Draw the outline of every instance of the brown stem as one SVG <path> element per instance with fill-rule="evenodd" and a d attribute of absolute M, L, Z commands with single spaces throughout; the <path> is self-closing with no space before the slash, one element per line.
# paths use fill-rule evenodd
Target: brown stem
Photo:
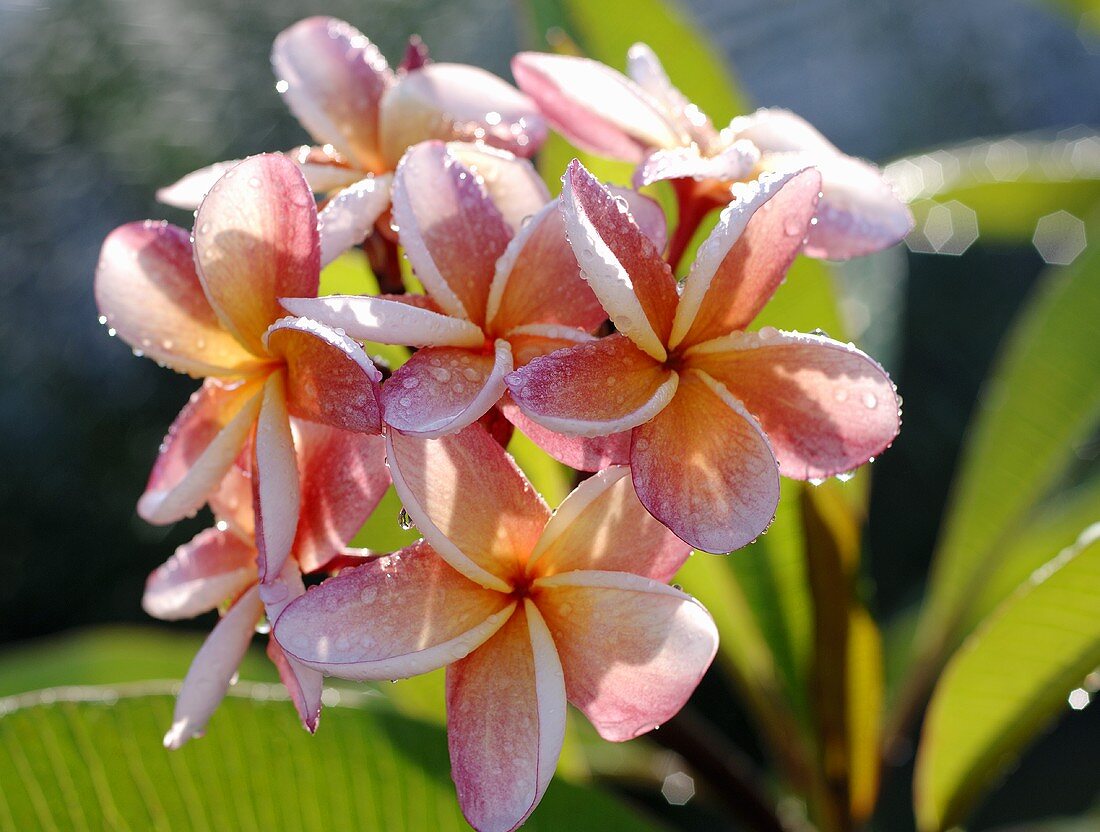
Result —
<path fill-rule="evenodd" d="M 715 208 L 723 204 L 697 182 L 691 179 L 670 180 L 677 198 L 678 206 L 678 216 L 676 228 L 669 242 L 667 260 L 675 274 L 685 253 L 704 218 Z"/>
<path fill-rule="evenodd" d="M 404 294 L 406 289 L 403 281 L 397 243 L 376 228 L 364 241 L 363 248 L 379 286 L 379 291 L 383 294 Z"/>

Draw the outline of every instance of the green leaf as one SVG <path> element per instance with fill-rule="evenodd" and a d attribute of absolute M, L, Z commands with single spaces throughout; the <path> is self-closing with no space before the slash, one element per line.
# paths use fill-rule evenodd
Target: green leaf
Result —
<path fill-rule="evenodd" d="M 451 784 L 444 729 L 375 707 L 370 697 L 356 697 L 355 706 L 327 706 L 316 737 L 302 731 L 290 702 L 273 700 L 269 687 L 241 684 L 212 718 L 207 736 L 174 753 L 163 750 L 159 738 L 171 719 L 173 696 L 157 690 L 93 688 L 37 694 L 0 701 L 0 829 L 237 830 L 255 831 L 286 828 L 322 831 L 347 829 L 424 830 L 466 830 Z M 554 782 L 525 829 L 635 830 L 656 828 L 639 815 L 605 793 L 560 781 Z"/>
<path fill-rule="evenodd" d="M 983 792 L 1039 731 L 1065 707 L 1067 693 L 1100 664 L 1100 527 L 1092 527 L 1075 547 L 1067 550 L 1036 572 L 955 654 L 937 685 L 924 726 L 918 752 L 915 785 L 917 817 L 922 830 L 943 830 L 961 822 Z"/>

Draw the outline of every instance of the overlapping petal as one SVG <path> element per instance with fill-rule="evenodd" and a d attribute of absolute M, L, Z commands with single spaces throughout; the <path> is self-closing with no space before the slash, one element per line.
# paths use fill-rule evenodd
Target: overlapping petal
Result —
<path fill-rule="evenodd" d="M 377 176 L 368 176 L 339 191 L 325 205 L 318 215 L 322 267 L 329 264 L 347 250 L 361 243 L 370 234 L 379 218 L 389 208 L 392 175 L 386 174 Z"/>
<path fill-rule="evenodd" d="M 467 320 L 440 313 L 414 302 L 423 296 L 410 295 L 385 297 L 330 295 L 317 298 L 283 298 L 283 306 L 293 314 L 313 319 L 333 328 L 342 329 L 349 336 L 356 339 L 418 347 L 434 346 L 479 347 L 484 343 L 485 337 L 480 327 Z"/>
<path fill-rule="evenodd" d="M 595 437 L 583 437 L 561 434 L 544 427 L 529 417 L 512 401 L 510 396 L 506 396 L 498 405 L 499 409 L 510 422 L 553 458 L 574 469 L 585 471 L 598 471 L 611 465 L 629 463 L 631 439 L 630 431 Z"/>
<path fill-rule="evenodd" d="M 255 538 L 259 554 L 258 565 L 260 581 L 275 581 L 290 554 L 298 523 L 300 506 L 300 490 L 299 475 L 287 404 L 285 374 L 281 371 L 270 376 L 265 384 L 262 403 L 257 420 L 253 444 L 252 474 Z"/>
<path fill-rule="evenodd" d="M 885 370 L 860 350 L 824 337 L 765 329 L 758 333 L 738 333 L 699 345 L 688 352 L 689 362 L 726 386 L 764 427 L 784 476 L 801 479 L 826 477 L 855 468 L 882 452 L 894 439 L 900 428 L 899 400 Z"/>
<path fill-rule="evenodd" d="M 190 618 L 213 609 L 228 599 L 233 599 L 256 581 L 256 550 L 250 543 L 232 533 L 211 528 L 201 532 L 189 542 L 179 547 L 169 559 L 148 576 L 142 601 L 143 608 L 149 615 L 164 620 Z"/>
<path fill-rule="evenodd" d="M 779 497 L 779 470 L 767 440 L 748 412 L 730 393 L 700 372 L 690 370 L 683 374 L 673 401 L 653 419 L 635 430 L 631 454 L 632 477 L 640 501 L 655 517 L 691 546 L 712 553 L 730 552 L 749 543 L 765 530 L 773 518 Z"/>
<path fill-rule="evenodd" d="M 481 182 L 490 198 L 514 233 L 518 233 L 526 219 L 538 212 L 550 199 L 549 191 L 533 165 L 526 159 L 500 149 L 488 146 L 481 142 L 452 142 L 447 145 L 448 152 L 469 169 Z"/>
<path fill-rule="evenodd" d="M 514 365 L 518 367 L 526 364 L 538 357 L 552 353 L 558 350 L 570 348 L 578 344 L 588 343 L 597 340 L 596 336 L 590 335 L 586 330 L 551 324 L 529 324 L 512 329 L 506 336 L 512 351 Z"/>
<path fill-rule="evenodd" d="M 634 43 L 627 52 L 627 72 L 631 79 L 642 89 L 660 103 L 666 117 L 678 130 L 683 141 L 693 142 L 707 153 L 717 144 L 719 138 L 709 118 L 686 98 L 672 83 L 656 55 L 650 47 L 643 43 Z"/>
<path fill-rule="evenodd" d="M 731 181 L 744 179 L 752 172 L 760 158 L 759 150 L 750 142 L 744 140 L 735 142 L 715 155 L 709 156 L 701 154 L 695 145 L 658 150 L 648 155 L 636 170 L 632 180 L 636 188 L 664 180 L 681 179 Z"/>
<path fill-rule="evenodd" d="M 553 634 L 564 672 L 567 699 L 583 711 L 603 738 L 613 741 L 626 741 L 657 727 L 680 711 L 712 662 L 718 648 L 718 632 L 708 612 L 694 599 L 667 585 L 630 574 L 602 571 L 574 571 L 540 579 L 535 583 L 539 608 Z"/>

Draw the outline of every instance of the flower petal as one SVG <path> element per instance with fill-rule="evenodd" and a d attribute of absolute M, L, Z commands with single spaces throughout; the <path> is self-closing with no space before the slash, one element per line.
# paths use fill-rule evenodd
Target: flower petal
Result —
<path fill-rule="evenodd" d="M 204 504 L 230 469 L 247 438 L 260 410 L 261 394 L 256 382 L 228 386 L 208 379 L 190 400 L 170 427 L 137 508 L 138 514 L 148 522 L 158 525 L 172 523 L 194 513 Z"/>
<path fill-rule="evenodd" d="M 603 436 L 628 430 L 654 418 L 672 399 L 677 387 L 677 374 L 654 361 L 623 335 L 614 335 L 537 358 L 504 378 L 513 400 L 531 418 L 550 430 L 570 435 L 585 436 Z"/>
<path fill-rule="evenodd" d="M 115 229 L 104 242 L 95 275 L 95 297 L 104 323 L 136 351 L 176 370 L 196 376 L 245 374 L 254 370 L 258 363 L 221 324 L 206 297 L 196 273 L 188 233 L 182 229 L 165 223 L 145 222 L 128 224 Z"/>
<path fill-rule="evenodd" d="M 533 155 L 546 139 L 547 128 L 538 108 L 532 100 L 498 77 L 478 67 L 447 63 L 432 63 L 403 75 L 382 100 L 381 132 L 384 157 L 389 164 L 395 164 L 410 146 L 428 139 L 471 141 L 478 140 L 525 157 Z"/>
<path fill-rule="evenodd" d="M 730 181 L 743 179 L 751 173 L 760 159 L 760 151 L 748 140 L 739 140 L 713 156 L 703 156 L 696 146 L 657 150 L 646 157 L 636 170 L 633 177 L 634 187 L 641 187 L 659 181 L 689 178 L 699 181 L 706 180 Z"/>
<path fill-rule="evenodd" d="M 652 148 L 678 146 L 682 140 L 658 101 L 620 73 L 594 60 L 524 51 L 512 59 L 512 71 L 520 88 L 534 99 L 553 127 L 579 148 L 604 156 L 637 163 Z"/>
<path fill-rule="evenodd" d="M 626 200 L 630 215 L 638 226 L 644 236 L 648 238 L 658 252 L 663 252 L 668 241 L 667 232 L 667 221 L 662 207 L 657 201 L 633 189 L 607 184 L 607 190 L 615 197 L 620 197 Z"/>
<path fill-rule="evenodd" d="M 169 559 L 148 576 L 141 605 L 149 615 L 164 620 L 175 620 L 193 617 L 215 608 L 223 601 L 234 598 L 256 581 L 256 551 L 254 547 L 234 534 L 212 528 L 201 532 L 190 541 L 179 547 Z"/>
<path fill-rule="evenodd" d="M 517 367 L 525 365 L 535 358 L 580 344 L 598 341 L 596 337 L 581 329 L 549 324 L 529 324 L 512 329 L 506 334 L 513 353 L 514 363 Z"/>
<path fill-rule="evenodd" d="M 225 475 L 217 489 L 208 499 L 209 506 L 218 522 L 224 522 L 235 535 L 248 539 L 254 539 L 254 521 L 252 501 L 251 462 L 253 451 L 250 437 L 241 449 L 236 461 Z"/>
<path fill-rule="evenodd" d="M 261 582 L 275 581 L 290 553 L 298 524 L 300 505 L 299 473 L 287 406 L 286 385 L 283 372 L 273 374 L 266 383 L 255 432 L 252 465 L 253 502 L 255 514 L 255 538 L 259 555 L 257 563 Z"/>
<path fill-rule="evenodd" d="M 507 419 L 550 456 L 568 466 L 581 471 L 598 471 L 613 464 L 629 464 L 631 437 L 630 431 L 592 438 L 565 435 L 545 428 L 524 414 L 512 400 L 507 396 L 497 405 Z"/>
<path fill-rule="evenodd" d="M 380 99 L 395 81 L 384 57 L 373 43 L 346 22 L 329 17 L 312 17 L 300 21 L 279 34 L 274 43 L 271 58 L 280 89 L 291 111 L 318 142 L 331 145 L 364 170 L 383 169 L 379 149 Z"/>
<path fill-rule="evenodd" d="M 355 339 L 417 347 L 432 346 L 481 347 L 486 339 L 482 330 L 471 322 L 422 307 L 409 301 L 419 296 L 378 297 L 337 295 L 315 298 L 284 298 L 281 304 L 292 314 L 310 318 L 333 328 L 343 329 L 347 335 Z"/>
<path fill-rule="evenodd" d="M 823 337 L 766 328 L 757 333 L 738 333 L 693 347 L 688 354 L 689 366 L 701 369 L 726 386 L 759 421 L 770 440 L 783 475 L 798 479 L 823 478 L 853 469 L 881 453 L 894 440 L 900 428 L 899 399 L 886 371 L 856 347 Z"/>
<path fill-rule="evenodd" d="M 193 738 L 201 736 L 210 717 L 224 697 L 251 642 L 255 626 L 263 612 L 257 586 L 244 593 L 217 624 L 196 655 L 186 675 L 177 698 L 171 727 L 164 737 L 165 748 L 177 749 Z"/>
<path fill-rule="evenodd" d="M 576 570 L 593 570 L 627 572 L 665 582 L 673 576 L 690 554 L 691 548 L 647 512 L 638 499 L 627 466 L 616 466 L 599 472 L 583 482 L 565 498 L 548 523 L 530 560 L 535 575 L 546 576 Z"/>
<path fill-rule="evenodd" d="M 466 656 L 496 632 L 511 615 L 516 605 L 509 596 L 479 586 L 451 568 L 426 542 L 421 541 L 406 549 L 343 571 L 289 605 L 274 626 L 273 634 L 286 653 L 308 666 L 337 677 L 356 680 L 405 678 L 434 670 Z"/>
<path fill-rule="evenodd" d="M 305 666 L 292 657 L 285 654 L 273 638 L 269 638 L 267 652 L 277 669 L 306 729 L 311 733 L 315 732 L 319 719 L 323 681 L 321 673 Z M 306 591 L 299 567 L 293 558 L 287 558 L 277 579 L 268 583 L 259 585 L 259 595 L 264 604 L 268 622 L 276 622 L 289 604 L 304 595 Z"/>
<path fill-rule="evenodd" d="M 697 106 L 693 104 L 672 83 L 656 55 L 650 47 L 643 43 L 634 43 L 627 52 L 627 73 L 634 82 L 660 104 L 670 122 L 678 129 L 684 144 L 694 143 L 708 153 L 718 144 L 719 137 L 711 121 Z"/>
<path fill-rule="evenodd" d="M 671 587 L 632 574 L 602 571 L 566 572 L 536 581 L 537 602 L 555 639 L 565 676 L 566 693 L 570 702 L 582 710 L 605 740 L 626 741 L 651 730 L 675 715 L 687 701 L 712 662 L 718 648 L 718 633 L 710 614 L 694 599 Z"/>
<path fill-rule="evenodd" d="M 316 209 L 313 195 L 297 167 L 283 156 L 267 154 L 248 158 L 218 181 L 197 211 L 194 236 L 195 260 L 204 290 L 221 322 L 254 354 L 265 355 L 261 339 L 267 327 L 282 315 L 279 297 L 315 296 L 319 285 L 320 251 Z"/>
<path fill-rule="evenodd" d="M 328 201 L 318 216 L 321 251 L 321 266 L 327 265 L 353 246 L 359 245 L 371 232 L 380 216 L 389 208 L 392 176 L 369 176 L 341 190 Z"/>
<path fill-rule="evenodd" d="M 448 151 L 480 179 L 491 200 L 501 213 L 513 233 L 518 233 L 526 219 L 538 212 L 551 198 L 544 182 L 531 162 L 506 151 L 477 142 L 452 142 L 447 145 Z"/>
<path fill-rule="evenodd" d="M 284 358 L 287 365 L 287 401 L 291 415 L 345 430 L 377 434 L 381 432 L 381 407 L 379 403 L 381 374 L 359 344 L 345 335 L 307 318 L 286 317 L 273 324 L 265 336 L 265 345 L 272 354 Z"/>
<path fill-rule="evenodd" d="M 446 686 L 449 743 L 452 771 L 460 806 L 468 822 L 481 832 L 509 832 L 520 826 L 537 806 L 555 771 L 564 738 L 566 702 L 562 668 L 549 630 L 535 605 L 528 600 L 495 635 L 466 658 L 448 667 Z"/>
<path fill-rule="evenodd" d="M 637 495 L 650 513 L 691 546 L 713 553 L 729 552 L 748 544 L 766 529 L 774 516 L 779 496 L 779 469 L 764 434 L 745 408 L 717 383 L 700 372 L 684 372 L 674 400 L 655 419 L 635 430 L 630 462 Z"/>
<path fill-rule="evenodd" d="M 622 197 L 616 198 L 587 171 L 579 161 L 573 160 L 563 178 L 561 201 L 567 234 L 584 276 L 618 329 L 659 362 L 667 356 L 664 345 L 670 332 L 678 298 L 675 279 L 670 268 L 652 242 L 644 235 L 628 212 L 629 204 Z"/>
<path fill-rule="evenodd" d="M 698 343 L 745 327 L 765 305 L 784 278 L 787 270 L 801 249 L 817 205 L 821 179 L 816 169 L 794 170 L 782 175 L 766 175 L 744 186 L 735 186 L 735 200 L 723 210 L 718 224 L 701 246 L 685 283 L 672 330 L 669 346 Z"/>
<path fill-rule="evenodd" d="M 440 555 L 457 570 L 482 585 L 505 592 L 510 591 L 510 581 L 521 572 L 523 562 L 534 547 L 551 512 L 512 460 L 481 426 L 473 424 L 460 433 L 432 440 L 404 436 L 396 431 L 387 432 L 387 453 L 394 485 L 411 520 Z M 476 482 L 476 494 L 470 491 Z"/>

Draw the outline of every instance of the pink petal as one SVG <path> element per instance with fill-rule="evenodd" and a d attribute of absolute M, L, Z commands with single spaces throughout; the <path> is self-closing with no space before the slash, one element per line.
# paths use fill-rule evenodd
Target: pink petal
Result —
<path fill-rule="evenodd" d="M 148 576 L 141 605 L 149 615 L 164 620 L 175 620 L 193 617 L 215 608 L 223 601 L 234 598 L 256 581 L 256 551 L 254 547 L 234 534 L 211 528 L 201 532 L 189 542 L 179 547 L 168 560 Z"/>
<path fill-rule="evenodd" d="M 654 361 L 623 335 L 615 335 L 538 358 L 504 378 L 513 400 L 531 418 L 552 431 L 576 436 L 604 436 L 628 430 L 653 418 L 672 400 L 677 386 L 677 374 Z"/>
<path fill-rule="evenodd" d="M 318 298 L 283 298 L 283 306 L 293 314 L 310 318 L 333 328 L 343 329 L 346 334 L 354 339 L 418 347 L 431 346 L 482 347 L 485 337 L 480 327 L 466 320 L 453 317 L 421 306 L 412 299 L 420 300 L 416 295 L 387 297 L 330 295 Z"/>
<path fill-rule="evenodd" d="M 400 229 L 399 237 L 416 274 L 432 297 L 452 316 L 468 319 L 480 326 L 485 320 L 486 303 L 497 259 L 503 254 L 512 234 L 499 211 L 492 203 L 483 184 L 439 142 L 427 142 L 412 148 L 402 160 L 396 172 L 393 196 L 393 216 Z"/>
<path fill-rule="evenodd" d="M 678 590 L 632 574 L 602 571 L 566 572 L 536 581 L 537 602 L 555 639 L 565 677 L 566 692 L 570 702 L 582 710 L 603 738 L 612 741 L 627 741 L 656 728 L 679 712 L 694 691 L 716 654 L 719 635 L 710 614 L 696 601 Z"/>
<path fill-rule="evenodd" d="M 525 157 L 533 155 L 541 146 L 547 134 L 545 123 L 533 101 L 498 77 L 478 67 L 446 63 L 433 63 L 403 75 L 384 97 L 382 104 L 382 144 L 386 161 L 394 165 L 408 147 L 429 139 L 471 141 L 480 141 Z"/>
<path fill-rule="evenodd" d="M 310 733 L 314 733 L 318 727 L 323 691 L 323 674 L 305 666 L 285 653 L 274 639 L 269 638 L 266 649 L 267 654 L 279 673 L 280 679 L 287 690 L 303 724 Z"/>
<path fill-rule="evenodd" d="M 514 363 L 517 367 L 525 365 L 535 358 L 577 345 L 597 341 L 596 337 L 581 329 L 562 326 L 555 324 L 527 324 L 513 329 L 507 333 L 507 338 L 512 350 Z"/>
<path fill-rule="evenodd" d="M 298 442 L 298 461 L 301 483 L 301 508 L 293 551 L 304 572 L 317 571 L 349 543 L 377 506 L 391 482 L 385 463 L 385 443 L 382 437 L 340 430 L 313 422 L 299 421 L 295 423 Z"/>
<path fill-rule="evenodd" d="M 217 521 L 226 523 L 229 530 L 239 537 L 254 539 L 254 522 L 252 500 L 251 463 L 253 452 L 251 438 L 245 442 L 238 456 L 236 462 L 232 465 L 215 492 L 209 496 L 208 503 Z"/>
<path fill-rule="evenodd" d="M 190 172 L 175 182 L 156 191 L 156 200 L 170 206 L 192 211 L 197 208 L 216 182 L 227 172 L 239 164 L 242 160 L 234 159 L 221 162 Z"/>
<path fill-rule="evenodd" d="M 742 405 L 717 383 L 699 372 L 684 372 L 674 400 L 655 419 L 635 430 L 631 456 L 632 477 L 639 498 L 648 511 L 684 541 L 703 551 L 718 553 L 731 551 L 748 544 L 766 529 L 773 518 L 779 497 L 779 470 L 763 432 Z"/>
<path fill-rule="evenodd" d="M 290 413 L 297 417 L 352 431 L 377 434 L 381 432 L 381 408 L 379 402 L 381 375 L 360 344 L 345 335 L 307 318 L 287 318 L 277 321 L 265 334 L 265 344 L 270 352 L 285 359 L 287 367 L 287 399 Z"/>
<path fill-rule="evenodd" d="M 719 143 L 719 137 L 711 121 L 697 106 L 693 104 L 672 83 L 656 55 L 650 47 L 643 43 L 634 43 L 627 52 L 627 71 L 632 80 L 662 106 L 667 118 L 678 130 L 684 144 L 693 143 L 708 153 Z"/>
<path fill-rule="evenodd" d="M 216 489 L 233 464 L 260 411 L 261 394 L 256 382 L 227 385 L 208 379 L 192 397 L 172 425 L 162 445 L 145 490 L 137 505 L 138 514 L 148 522 L 159 525 L 171 523 L 196 512 Z"/>
<path fill-rule="evenodd" d="M 356 29 L 343 21 L 327 17 L 312 17 L 300 21 L 282 32 L 275 40 L 271 60 L 287 105 L 302 124 L 319 143 L 330 144 L 364 170 L 384 169 L 379 152 L 379 110 L 382 97 L 394 81 L 393 75 L 378 48 Z"/>
<path fill-rule="evenodd" d="M 625 199 L 615 197 L 588 172 L 579 161 L 573 160 L 564 176 L 561 200 L 567 234 L 585 277 L 618 329 L 654 358 L 662 362 L 667 355 L 664 345 L 670 333 L 678 299 L 675 279 L 670 268 L 654 245 L 640 230 L 628 211 L 629 205 Z"/>
<path fill-rule="evenodd" d="M 666 583 L 690 555 L 691 547 L 679 539 L 647 512 L 638 499 L 627 466 L 617 466 L 599 472 L 583 482 L 562 502 L 547 525 L 531 558 L 535 575 L 545 576 L 578 570 L 594 570 L 628 572 Z"/>
<path fill-rule="evenodd" d="M 266 383 L 255 434 L 252 465 L 253 499 L 259 575 L 262 582 L 274 581 L 290 554 L 298 523 L 300 504 L 299 474 L 287 406 L 285 381 L 281 372 L 272 375 Z"/>
<path fill-rule="evenodd" d="M 381 176 L 369 176 L 341 190 L 328 201 L 318 216 L 321 251 L 321 266 L 327 265 L 349 249 L 360 244 L 372 231 L 379 217 L 389 208 L 392 178 L 389 174 Z"/>
<path fill-rule="evenodd" d="M 710 180 L 730 181 L 743 179 L 751 174 L 760 158 L 760 153 L 751 142 L 740 140 L 713 156 L 703 156 L 696 146 L 659 150 L 651 153 L 636 170 L 632 182 L 637 188 L 659 181 L 690 178 L 697 181 Z"/>
<path fill-rule="evenodd" d="M 386 423 L 397 430 L 426 438 L 430 438 L 456 432 L 476 421 L 492 407 L 505 392 L 504 376 L 513 370 L 512 354 L 507 341 L 497 340 L 492 356 L 473 350 L 450 347 L 429 347 L 419 351 L 395 372 L 383 387 L 381 399 Z"/>
<path fill-rule="evenodd" d="M 282 648 L 295 659 L 329 675 L 356 680 L 404 678 L 434 670 L 466 656 L 493 635 L 513 613 L 516 603 L 508 596 L 479 586 L 455 571 L 422 540 L 407 549 L 343 571 L 289 605 L 276 622 L 273 633 Z"/>
<path fill-rule="evenodd" d="M 448 736 L 452 771 L 460 806 L 468 822 L 480 832 L 509 832 L 519 827 L 537 806 L 555 771 L 564 738 L 566 703 L 562 668 L 549 630 L 535 605 L 528 600 L 493 637 L 467 657 L 447 669 Z"/>
<path fill-rule="evenodd" d="M 178 749 L 191 739 L 202 735 L 209 719 L 224 697 L 251 642 L 255 626 L 263 613 L 257 586 L 244 593 L 217 624 L 196 655 L 186 675 L 176 701 L 172 725 L 164 738 L 165 748 Z"/>
<path fill-rule="evenodd" d="M 718 224 L 700 248 L 685 283 L 673 327 L 670 345 L 698 343 L 745 327 L 765 305 L 784 278 L 787 270 L 801 249 L 817 205 L 821 178 L 816 170 L 808 169 L 777 176 L 767 175 L 735 190 L 737 197 L 722 213 Z"/>
<path fill-rule="evenodd" d="M 527 417 L 507 395 L 497 406 L 507 419 L 550 456 L 572 468 L 584 471 L 597 471 L 614 464 L 629 464 L 631 435 L 629 431 L 605 436 L 588 438 L 564 435 L 550 430 Z"/>
<path fill-rule="evenodd" d="M 627 202 L 629 213 L 645 237 L 649 238 L 657 252 L 663 252 L 667 243 L 667 223 L 663 208 L 657 201 L 635 190 L 608 184 L 607 189 L 615 197 L 620 197 Z"/>
<path fill-rule="evenodd" d="M 116 229 L 104 240 L 95 277 L 95 296 L 104 324 L 112 329 L 134 350 L 174 369 L 195 376 L 244 374 L 253 371 L 258 363 L 221 324 L 206 298 L 196 273 L 188 233 L 168 223 L 145 222 L 127 224 Z"/>
<path fill-rule="evenodd" d="M 493 203 L 501 213 L 514 234 L 519 232 L 526 219 L 538 212 L 550 199 L 549 191 L 535 167 L 527 160 L 502 150 L 485 145 L 479 142 L 452 142 L 447 145 L 447 151 L 479 178 Z"/>
<path fill-rule="evenodd" d="M 552 126 L 576 146 L 599 155 L 635 162 L 640 161 L 650 148 L 678 146 L 682 140 L 658 101 L 620 73 L 598 62 L 589 59 L 524 51 L 512 59 L 512 71 L 519 86 L 534 99 Z"/>
<path fill-rule="evenodd" d="M 460 433 L 433 440 L 412 438 L 391 430 L 386 434 L 388 458 L 394 485 L 411 520 L 440 555 L 457 570 L 485 587 L 510 592 L 510 581 L 522 572 L 523 562 L 534 547 L 550 514 L 548 508 L 504 450 L 479 425 L 472 425 Z"/>
<path fill-rule="evenodd" d="M 900 428 L 899 400 L 893 385 L 883 368 L 857 348 L 822 337 L 766 328 L 757 333 L 738 333 L 696 346 L 688 353 L 690 366 L 700 368 L 727 387 L 761 423 L 773 447 L 783 475 L 798 479 L 823 478 L 853 469 L 881 453 L 893 441 Z"/>
<path fill-rule="evenodd" d="M 197 211 L 194 236 L 195 258 L 203 288 L 222 322 L 253 354 L 264 355 L 262 339 L 265 330 L 283 314 L 277 299 L 288 296 L 316 296 L 319 281 L 320 253 L 316 208 L 312 193 L 297 167 L 281 155 L 267 154 L 248 158 L 218 181 Z"/>

